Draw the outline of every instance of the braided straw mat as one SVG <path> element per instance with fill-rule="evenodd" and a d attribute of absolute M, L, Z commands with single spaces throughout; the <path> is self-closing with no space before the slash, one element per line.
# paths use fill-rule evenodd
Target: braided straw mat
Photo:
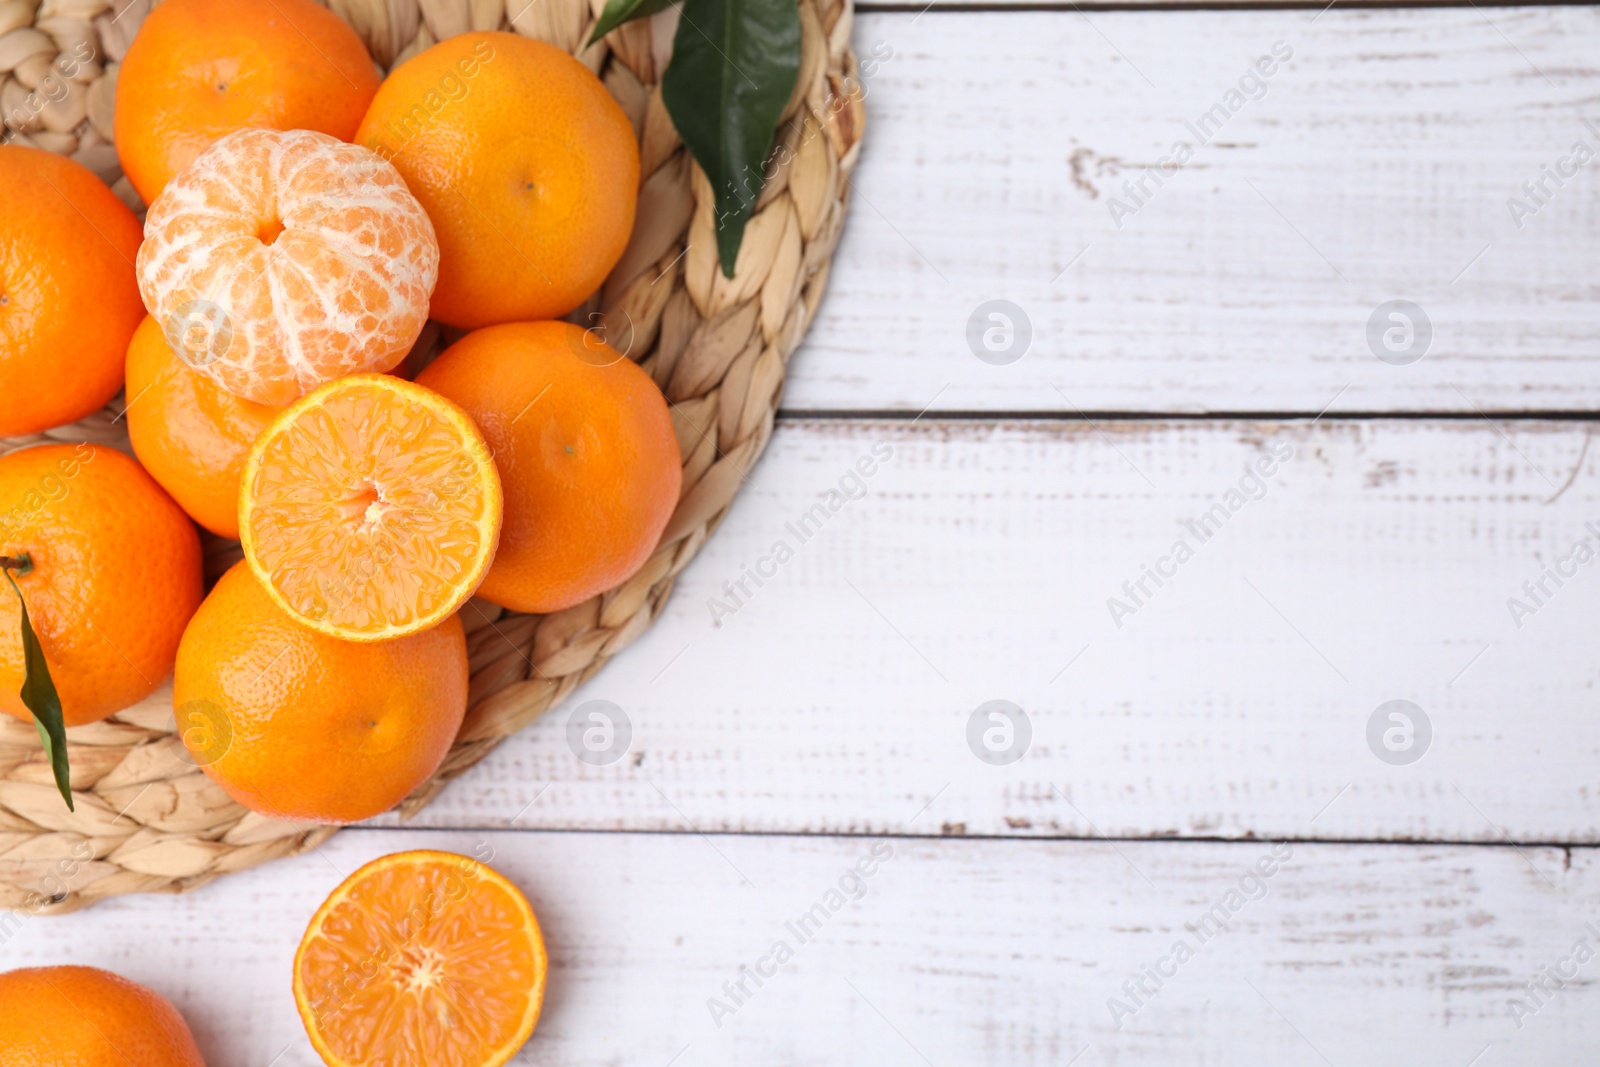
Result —
<path fill-rule="evenodd" d="M 664 604 L 673 582 L 716 526 L 771 435 L 787 359 L 802 338 L 822 297 L 841 227 L 864 122 L 863 98 L 850 45 L 853 0 L 798 0 L 803 30 L 801 74 L 779 130 L 780 145 L 730 280 L 718 268 L 710 186 L 681 143 L 662 103 L 657 81 L 670 54 L 671 14 L 628 24 L 584 48 L 604 0 L 325 0 L 364 40 L 385 70 L 446 37 L 474 30 L 507 29 L 564 46 L 599 74 L 640 136 L 642 164 L 638 219 L 630 244 L 603 289 L 572 317 L 636 359 L 665 391 L 684 460 L 683 494 L 655 553 L 639 574 L 601 596 L 565 611 L 544 616 L 515 614 L 478 600 L 464 613 L 471 664 L 470 709 L 455 744 L 437 774 L 402 803 L 400 813 L 409 817 L 506 738 L 561 700 L 648 627 Z M 183 892 L 223 875 L 314 848 L 336 829 L 270 819 L 243 809 L 194 766 L 176 735 L 169 683 L 147 700 L 102 722 L 67 731 L 77 813 L 68 813 L 52 781 L 34 725 L 0 715 L 0 907 L 42 913 L 69 911 L 106 897 L 135 892 Z M 152 4 L 143 0 L 0 0 L 0 113 L 22 142 L 70 156 L 99 174 L 138 212 L 144 208 L 121 173 L 111 139 L 117 65 Z M 120 397 L 95 417 L 33 437 L 0 440 L 0 452 L 45 440 L 89 440 L 128 449 Z M 206 541 L 208 580 L 241 557 L 237 542 Z M 457 335 L 429 323 L 412 357 L 414 370 Z M 91 62 L 52 67 L 58 57 L 83 56 L 93 49 Z"/>

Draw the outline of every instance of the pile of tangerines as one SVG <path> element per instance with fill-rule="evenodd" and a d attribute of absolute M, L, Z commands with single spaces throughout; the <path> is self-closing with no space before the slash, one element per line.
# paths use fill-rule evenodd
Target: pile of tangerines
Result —
<path fill-rule="evenodd" d="M 0 436 L 38 435 L 98 412 L 120 392 L 133 455 L 94 444 L 41 443 L 0 455 L 0 561 L 22 596 L 0 596 L 0 708 L 26 719 L 24 627 L 31 622 L 69 727 L 95 722 L 151 695 L 170 674 L 179 724 L 195 761 L 239 803 L 273 818 L 344 824 L 385 812 L 432 775 L 449 749 L 468 708 L 468 654 L 460 613 L 475 595 L 512 611 L 546 613 L 577 605 L 634 574 L 652 553 L 680 494 L 680 452 L 665 400 L 647 374 L 578 326 L 561 321 L 601 286 L 632 234 L 640 160 L 631 124 L 593 73 L 561 49 L 508 33 L 470 33 L 433 45 L 381 78 L 358 35 L 314 0 L 165 0 L 144 22 L 118 73 L 114 129 L 121 167 L 149 209 L 142 223 L 96 176 L 70 160 L 15 143 L 0 148 Z M 546 958 L 535 916 L 516 887 L 479 862 L 438 852 L 380 858 L 348 879 L 313 918 L 296 958 L 293 991 L 313 1045 L 328 1064 L 504 1064 L 531 1034 L 542 1001 Z M 156 993 L 99 970 L 55 967 L 0 975 L 0 1064 L 187 1065 L 202 1062 L 182 1018 Z M 244 558 L 206 591 L 198 527 L 242 543 Z M 402 370 L 431 318 L 455 341 L 410 381 Z"/>

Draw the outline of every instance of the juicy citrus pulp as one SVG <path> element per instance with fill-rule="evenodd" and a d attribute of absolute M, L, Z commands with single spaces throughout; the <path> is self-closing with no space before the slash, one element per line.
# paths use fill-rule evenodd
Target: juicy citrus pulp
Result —
<path fill-rule="evenodd" d="M 239 506 L 241 541 L 250 566 L 276 602 L 305 625 L 345 640 L 386 640 L 431 627 L 453 613 L 476 589 L 494 556 L 503 509 L 500 479 L 484 439 L 468 417 L 451 402 L 425 388 L 385 375 L 356 375 L 328 383 L 285 410 L 255 442 L 245 467 Z"/>
<path fill-rule="evenodd" d="M 437 851 L 413 851 L 380 858 L 359 869 L 335 890 L 313 917 L 295 956 L 293 988 L 298 1010 L 314 1047 L 330 1067 L 384 1064 L 426 1064 L 430 1067 L 498 1067 L 508 1061 L 531 1035 L 541 1010 L 548 961 L 537 920 L 525 897 L 502 875 L 470 857 Z"/>

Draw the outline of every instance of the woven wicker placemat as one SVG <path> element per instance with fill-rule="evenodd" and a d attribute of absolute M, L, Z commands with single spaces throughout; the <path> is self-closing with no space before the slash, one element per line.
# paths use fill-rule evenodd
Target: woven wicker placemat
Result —
<path fill-rule="evenodd" d="M 509 736 L 570 693 L 651 624 L 680 572 L 715 528 L 771 434 L 788 358 L 806 332 L 823 293 L 848 198 L 848 176 L 858 157 L 865 112 L 850 41 L 853 0 L 798 0 L 803 30 L 801 74 L 779 132 L 779 149 L 731 279 L 718 269 L 710 187 L 680 142 L 662 103 L 657 82 L 670 52 L 670 27 L 662 17 L 630 23 L 585 49 L 603 0 L 326 0 L 328 6 L 356 29 L 384 70 L 449 35 L 476 30 L 508 29 L 565 47 L 600 75 L 640 135 L 642 166 L 638 221 L 629 247 L 605 286 L 572 319 L 596 327 L 651 374 L 669 401 L 684 461 L 683 493 L 657 550 L 639 574 L 612 590 L 566 611 L 544 616 L 515 614 L 475 599 L 463 610 L 472 670 L 469 714 L 440 770 L 400 806 L 411 815 Z M 61 803 L 33 725 L 0 714 L 0 907 L 52 914 L 130 892 L 182 892 L 225 874 L 313 848 L 336 829 L 264 818 L 239 806 L 193 765 L 175 734 L 169 683 L 146 701 L 97 724 L 67 731 L 77 813 Z M 149 0 L 0 0 L 0 113 L 17 141 L 71 156 L 101 176 L 138 212 L 144 209 L 121 170 L 111 141 L 117 64 L 152 6 Z M 121 396 L 98 415 L 38 436 L 0 440 L 0 452 L 47 440 L 90 440 L 128 449 Z M 208 581 L 241 556 L 236 542 L 206 541 Z M 429 324 L 412 358 L 420 365 L 457 335 Z"/>

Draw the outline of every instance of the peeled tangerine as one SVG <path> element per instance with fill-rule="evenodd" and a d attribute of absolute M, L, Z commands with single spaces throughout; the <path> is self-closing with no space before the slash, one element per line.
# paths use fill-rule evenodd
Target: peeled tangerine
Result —
<path fill-rule="evenodd" d="M 404 358 L 424 326 L 438 273 L 439 250 L 432 223 L 395 168 L 373 151 L 315 132 L 250 129 L 222 137 L 168 184 L 150 207 L 136 264 L 142 300 L 179 356 L 230 393 L 261 404 L 286 405 L 325 382 L 352 373 L 389 370 Z"/>
<path fill-rule="evenodd" d="M 503 493 L 495 463 L 483 436 L 459 407 L 430 390 L 385 374 L 353 375 L 325 385 L 286 409 L 255 441 L 244 468 L 239 497 L 239 530 L 247 562 L 274 602 L 307 627 L 346 641 L 390 640 L 434 627 L 455 612 L 476 590 L 495 555 L 503 512 Z"/>

